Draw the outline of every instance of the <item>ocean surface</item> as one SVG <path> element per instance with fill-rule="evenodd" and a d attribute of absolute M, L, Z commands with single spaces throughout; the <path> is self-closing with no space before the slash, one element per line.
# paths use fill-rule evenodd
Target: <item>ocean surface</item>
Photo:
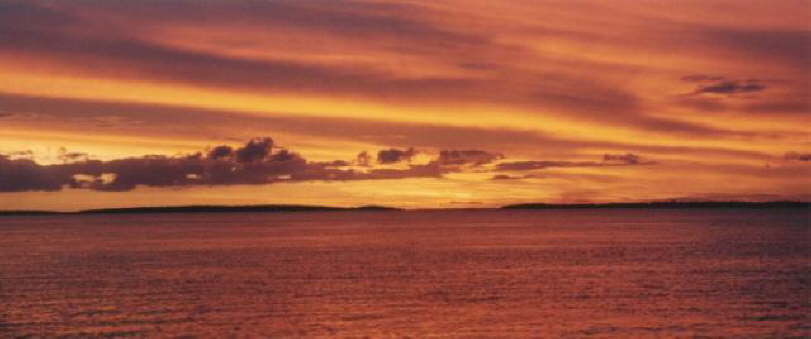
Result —
<path fill-rule="evenodd" d="M 176 214 L 37 216 L 0 218 L 0 337 L 31 336 L 80 336 L 321 337 L 668 337 L 672 336 L 799 337 L 811 335 L 811 230 L 808 209 L 604 210 L 500 210 L 456 211 Z"/>

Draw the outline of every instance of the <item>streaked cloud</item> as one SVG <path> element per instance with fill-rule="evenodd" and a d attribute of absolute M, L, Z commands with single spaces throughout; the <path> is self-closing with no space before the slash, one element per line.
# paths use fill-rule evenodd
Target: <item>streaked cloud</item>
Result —
<path fill-rule="evenodd" d="M 579 161 L 557 160 L 533 160 L 527 161 L 505 162 L 499 163 L 496 168 L 501 171 L 523 171 L 559 167 L 589 167 L 612 166 L 620 166 L 651 165 L 656 163 L 648 160 L 643 160 L 637 155 L 629 153 L 625 154 L 604 154 L 602 161 Z"/>
<path fill-rule="evenodd" d="M 641 5 L 636 1 L 510 1 L 451 0 L 446 2 L 384 0 L 320 1 L 44 1 L 0 0 L 0 107 L 0 150 L 6 191 L 50 191 L 72 186 L 100 190 L 117 190 L 135 195 L 143 187 L 204 187 L 208 185 L 261 187 L 270 184 L 310 185 L 338 197 L 329 187 L 314 183 L 327 177 L 360 199 L 378 196 L 403 197 L 392 191 L 398 182 L 421 181 L 430 192 L 412 188 L 411 204 L 431 206 L 431 200 L 493 202 L 506 192 L 515 197 L 572 201 L 718 194 L 797 196 L 809 187 L 798 175 L 806 171 L 811 104 L 808 82 L 811 34 L 807 26 L 808 1 L 729 0 L 660 2 Z M 276 139 L 240 143 L 255 135 L 273 135 Z M 219 175 L 215 163 L 237 170 Z M 61 190 L 65 196 L 88 190 Z M 154 178 L 140 172 L 163 173 Z"/>

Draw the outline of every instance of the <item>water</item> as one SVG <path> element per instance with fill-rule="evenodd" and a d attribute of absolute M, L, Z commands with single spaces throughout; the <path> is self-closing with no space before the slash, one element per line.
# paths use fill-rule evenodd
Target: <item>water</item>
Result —
<path fill-rule="evenodd" d="M 333 213 L 49 216 L 0 218 L 0 336 L 33 336 L 253 336 L 422 337 L 434 335 L 456 337 L 575 337 L 592 336 L 643 337 L 668 336 L 810 336 L 811 286 L 809 210 L 729 210 L 612 210 L 345 212 Z"/>

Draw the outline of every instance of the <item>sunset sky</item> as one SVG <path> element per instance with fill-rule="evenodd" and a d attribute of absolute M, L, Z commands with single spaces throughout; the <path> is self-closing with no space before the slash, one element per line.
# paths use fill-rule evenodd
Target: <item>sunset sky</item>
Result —
<path fill-rule="evenodd" d="M 0 183 L 0 209 L 76 210 L 90 208 L 156 205 L 288 203 L 345 206 L 376 204 L 403 207 L 488 207 L 521 202 L 575 203 L 681 199 L 704 200 L 811 200 L 811 51 L 810 2 L 802 0 L 556 1 L 356 1 L 320 0 L 236 1 L 194 0 L 0 1 Z"/>

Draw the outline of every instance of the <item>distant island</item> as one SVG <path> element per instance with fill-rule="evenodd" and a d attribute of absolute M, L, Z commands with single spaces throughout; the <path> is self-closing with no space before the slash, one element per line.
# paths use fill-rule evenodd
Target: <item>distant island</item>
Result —
<path fill-rule="evenodd" d="M 195 205 L 191 206 L 153 207 L 118 208 L 98 209 L 83 210 L 77 213 L 82 214 L 111 214 L 134 213 L 222 213 L 245 212 L 300 212 L 343 211 L 381 211 L 400 210 L 396 208 L 377 206 L 350 207 L 348 208 L 340 207 L 297 205 L 257 205 L 235 206 L 207 205 Z"/>
<path fill-rule="evenodd" d="M 501 207 L 503 209 L 606 209 L 690 209 L 713 208 L 807 208 L 811 207 L 811 202 L 780 201 L 766 202 L 744 202 L 734 201 L 724 202 L 712 201 L 694 202 L 672 201 L 665 201 L 661 202 L 645 202 L 623 203 L 599 203 L 565 204 L 529 203 L 518 204 L 514 204 Z"/>
<path fill-rule="evenodd" d="M 117 208 L 93 209 L 70 212 L 38 211 L 34 210 L 0 211 L 0 216 L 20 216 L 43 215 L 75 215 L 80 214 L 84 215 L 93 214 L 138 214 L 161 213 L 261 213 L 288 212 L 328 212 L 351 211 L 398 211 L 398 208 L 371 205 L 358 207 L 337 207 L 321 206 L 299 205 L 253 205 L 237 206 L 215 205 L 192 205 L 187 206 L 147 207 Z"/>
<path fill-rule="evenodd" d="M 251 205 L 239 206 L 217 205 L 193 205 L 189 206 L 143 207 L 92 209 L 70 212 L 43 211 L 33 210 L 14 210 L 0 211 L 0 216 L 72 215 L 115 214 L 199 213 L 270 213 L 293 212 L 331 212 L 354 211 L 403 211 L 404 209 L 390 207 L 370 205 L 358 207 L 339 207 L 304 205 Z M 712 201 L 698 202 L 665 201 L 662 202 L 606 203 L 558 204 L 538 203 L 527 203 L 507 205 L 499 208 L 467 208 L 463 210 L 529 210 L 552 209 L 699 209 L 722 208 L 802 208 L 811 209 L 811 202 L 782 201 L 768 202 L 716 202 Z M 460 210 L 452 208 L 450 210 Z"/>
<path fill-rule="evenodd" d="M 0 216 L 25 216 L 48 215 L 52 215 L 71 214 L 75 212 L 59 212 L 51 211 L 29 210 L 0 210 Z"/>

